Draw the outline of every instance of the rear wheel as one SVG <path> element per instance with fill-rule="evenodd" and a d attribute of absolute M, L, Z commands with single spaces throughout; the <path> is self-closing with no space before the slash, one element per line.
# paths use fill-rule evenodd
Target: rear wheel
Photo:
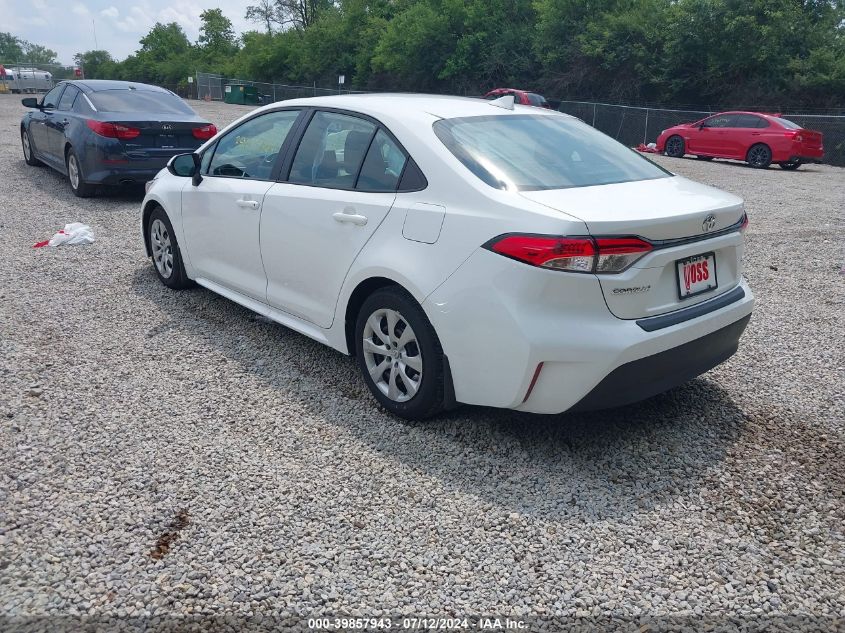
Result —
<path fill-rule="evenodd" d="M 785 170 L 797 170 L 801 166 L 802 162 L 799 160 L 791 162 L 785 162 L 779 163 L 780 167 Z"/>
<path fill-rule="evenodd" d="M 665 154 L 670 157 L 679 158 L 683 157 L 686 153 L 685 148 L 685 143 L 682 137 L 673 134 L 666 142 L 665 147 Z"/>
<path fill-rule="evenodd" d="M 31 138 L 28 130 L 22 129 L 21 132 L 21 139 L 24 157 L 27 165 L 34 166 L 38 166 L 44 164 L 36 158 L 35 158 L 31 141 Z"/>
<path fill-rule="evenodd" d="M 755 168 L 762 169 L 768 168 L 771 163 L 772 156 L 771 149 L 766 145 L 761 143 L 752 146 L 748 151 L 746 159 L 749 165 Z"/>
<path fill-rule="evenodd" d="M 73 193 L 78 197 L 85 198 L 93 196 L 96 192 L 96 187 L 85 182 L 79 159 L 72 148 L 68 148 L 66 155 L 66 164 L 68 177 Z"/>
<path fill-rule="evenodd" d="M 398 417 L 417 420 L 428 418 L 442 411 L 444 407 L 445 387 L 444 359 L 441 345 L 433 327 L 419 304 L 403 288 L 387 287 L 376 291 L 363 302 L 356 323 L 356 353 L 358 364 L 368 388 L 383 407 Z"/>

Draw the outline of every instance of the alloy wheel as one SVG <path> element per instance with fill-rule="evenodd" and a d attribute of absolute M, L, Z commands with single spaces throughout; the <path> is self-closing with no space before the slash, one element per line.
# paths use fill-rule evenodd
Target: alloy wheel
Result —
<path fill-rule="evenodd" d="M 150 229 L 150 243 L 154 262 L 159 274 L 166 279 L 170 278 L 173 272 L 173 256 L 172 243 L 169 232 L 165 224 L 158 218 L 152 222 Z"/>
<path fill-rule="evenodd" d="M 370 376 L 378 389 L 389 399 L 395 402 L 406 402 L 415 396 L 420 386 L 423 373 L 423 362 L 417 337 L 410 325 L 398 311 L 388 308 L 375 310 L 368 318 L 363 331 L 363 353 L 366 366 Z"/>
<path fill-rule="evenodd" d="M 68 158 L 68 175 L 71 185 L 74 189 L 78 189 L 80 180 L 79 173 L 79 168 L 77 160 L 74 154 L 71 153 Z"/>
<path fill-rule="evenodd" d="M 683 155 L 683 140 L 677 136 L 673 136 L 667 141 L 666 146 L 666 154 L 672 157 L 679 157 Z"/>
<path fill-rule="evenodd" d="M 22 134 L 22 142 L 24 155 L 26 160 L 29 161 L 31 160 L 31 148 L 28 133 L 24 132 Z"/>
<path fill-rule="evenodd" d="M 752 147 L 748 154 L 748 162 L 754 167 L 759 167 L 768 166 L 770 159 L 770 152 L 768 148 L 762 145 L 758 145 L 753 147 Z"/>

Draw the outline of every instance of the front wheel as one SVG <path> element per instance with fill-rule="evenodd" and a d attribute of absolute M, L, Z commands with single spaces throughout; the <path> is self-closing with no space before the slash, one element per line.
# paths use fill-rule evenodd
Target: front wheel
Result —
<path fill-rule="evenodd" d="M 752 146 L 748 151 L 746 159 L 749 165 L 754 168 L 763 169 L 768 168 L 771 163 L 772 156 L 771 149 L 766 145 L 761 143 Z"/>
<path fill-rule="evenodd" d="M 28 130 L 22 128 L 21 133 L 21 139 L 23 152 L 26 164 L 32 166 L 39 166 L 44 164 L 36 158 L 35 158 L 30 135 Z"/>
<path fill-rule="evenodd" d="M 684 156 L 686 152 L 684 139 L 681 136 L 673 135 L 666 141 L 664 149 L 667 156 L 675 158 L 680 158 Z"/>
<path fill-rule="evenodd" d="M 801 166 L 802 162 L 799 160 L 791 162 L 785 162 L 779 163 L 780 167 L 785 170 L 797 170 Z"/>
<path fill-rule="evenodd" d="M 80 162 L 73 148 L 67 150 L 66 161 L 66 166 L 71 189 L 76 196 L 82 198 L 87 198 L 93 196 L 96 192 L 95 186 L 85 182 Z"/>
<path fill-rule="evenodd" d="M 156 273 L 163 284 L 172 289 L 183 289 L 192 286 L 193 282 L 187 277 L 178 243 L 168 216 L 161 207 L 157 207 L 151 213 L 147 229 L 151 255 Z"/>
<path fill-rule="evenodd" d="M 378 290 L 366 299 L 359 312 L 355 327 L 357 361 L 367 386 L 381 405 L 393 414 L 406 419 L 421 420 L 435 415 L 444 409 L 445 393 L 444 357 L 438 337 L 421 307 L 406 291 L 396 286 Z"/>

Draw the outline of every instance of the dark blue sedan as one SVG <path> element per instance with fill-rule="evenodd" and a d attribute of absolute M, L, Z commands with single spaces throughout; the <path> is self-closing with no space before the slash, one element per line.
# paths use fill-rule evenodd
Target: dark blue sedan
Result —
<path fill-rule="evenodd" d="M 80 197 L 88 197 L 94 194 L 98 185 L 115 185 L 147 182 L 153 178 L 172 156 L 193 151 L 217 132 L 215 126 L 201 118 L 176 94 L 155 86 L 131 82 L 99 80 L 81 80 L 60 82 L 39 101 L 35 98 L 22 99 L 23 105 L 34 109 L 23 117 L 20 130 L 24 155 L 27 165 L 45 164 L 68 176 L 73 192 Z"/>

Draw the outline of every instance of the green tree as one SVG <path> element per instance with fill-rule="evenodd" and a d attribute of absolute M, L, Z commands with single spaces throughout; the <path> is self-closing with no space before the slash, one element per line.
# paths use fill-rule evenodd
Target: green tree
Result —
<path fill-rule="evenodd" d="M 33 64 L 53 64 L 57 63 L 57 53 L 54 51 L 41 45 L 23 41 L 23 61 Z"/>
<path fill-rule="evenodd" d="M 92 50 L 81 53 L 77 53 L 74 57 L 75 64 L 83 69 L 84 76 L 88 79 L 110 79 L 115 77 L 117 70 L 115 61 L 107 50 Z"/>
<path fill-rule="evenodd" d="M 23 47 L 23 42 L 17 37 L 7 32 L 0 32 L 0 63 L 10 64 L 10 63 L 22 61 L 24 56 Z"/>
<path fill-rule="evenodd" d="M 200 16 L 202 22 L 198 42 L 198 46 L 206 58 L 210 60 L 223 60 L 233 55 L 238 50 L 238 39 L 235 34 L 231 21 L 223 14 L 221 8 L 204 10 Z"/>

